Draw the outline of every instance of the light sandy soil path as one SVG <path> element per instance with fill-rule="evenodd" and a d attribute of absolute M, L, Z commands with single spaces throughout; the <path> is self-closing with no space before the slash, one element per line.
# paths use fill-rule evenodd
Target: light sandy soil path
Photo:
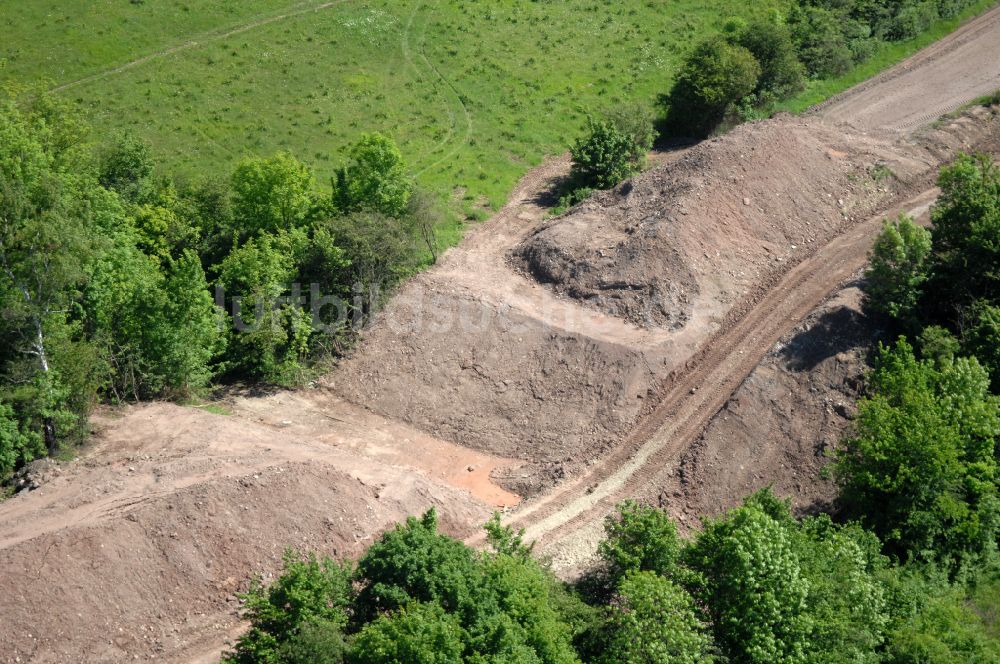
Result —
<path fill-rule="evenodd" d="M 849 124 L 859 128 L 907 132 L 924 125 L 974 99 L 1000 89 L 1000 4 L 949 35 L 881 74 L 819 105 L 814 112 L 830 122 Z"/>
<path fill-rule="evenodd" d="M 939 192 L 931 187 L 897 207 L 851 228 L 792 269 L 739 320 L 730 323 L 712 337 L 673 380 L 660 403 L 618 448 L 586 473 L 521 508 L 508 520 L 511 525 L 526 528 L 528 538 L 540 542 L 542 551 L 553 557 L 557 567 L 570 572 L 590 558 L 601 535 L 601 523 L 617 501 L 642 493 L 646 483 L 678 458 L 679 453 L 692 443 L 769 350 L 845 280 L 865 265 L 869 248 L 884 218 L 903 212 L 919 217 L 925 215 Z M 1000 87 L 1000 6 L 973 20 L 948 37 L 923 50 L 880 77 L 851 90 L 816 110 L 824 119 L 876 131 L 910 133 L 976 97 Z"/>
<path fill-rule="evenodd" d="M 707 341 L 702 352 L 688 363 L 688 370 L 674 379 L 665 397 L 619 448 L 588 472 L 519 510 L 509 523 L 525 528 L 528 539 L 542 542 L 542 550 L 555 557 L 556 566 L 571 570 L 594 549 L 603 518 L 621 500 L 641 493 L 650 480 L 678 458 L 680 452 L 693 441 L 775 343 L 821 303 L 836 286 L 857 272 L 866 263 L 868 250 L 885 217 L 904 212 L 916 217 L 924 216 L 939 192 L 935 187 L 886 212 L 853 227 L 787 273 L 774 288 L 759 298 L 748 314 Z"/>

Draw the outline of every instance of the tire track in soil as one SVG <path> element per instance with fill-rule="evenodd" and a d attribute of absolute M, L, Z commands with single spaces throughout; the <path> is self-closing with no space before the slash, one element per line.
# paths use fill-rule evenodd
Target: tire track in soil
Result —
<path fill-rule="evenodd" d="M 843 283 L 866 264 L 868 251 L 884 219 L 904 212 L 918 218 L 926 214 L 939 192 L 933 185 L 933 174 L 929 174 L 906 201 L 853 226 L 799 262 L 770 284 L 763 284 L 742 304 L 728 314 L 722 326 L 685 365 L 668 376 L 660 393 L 665 395 L 615 450 L 585 473 L 513 512 L 504 520 L 509 526 L 524 528 L 527 540 L 540 542 L 546 551 L 576 538 L 581 548 L 591 549 L 596 542 L 588 540 L 601 531 L 593 527 L 621 501 L 649 483 L 701 434 L 710 421 L 775 344 Z M 899 77 L 937 63 L 943 57 L 990 35 L 1000 21 L 999 5 L 881 75 L 846 92 L 811 110 L 814 115 L 867 91 L 891 86 Z M 954 110 L 969 99 L 957 97 L 933 102 L 932 110 L 916 121 L 882 126 L 882 130 L 910 131 L 938 117 L 938 109 Z M 484 537 L 477 535 L 467 541 L 480 544 Z M 979 63 L 966 61 L 965 68 Z"/>
<path fill-rule="evenodd" d="M 525 527 L 528 540 L 544 541 L 546 547 L 610 512 L 619 501 L 637 492 L 673 461 L 694 440 L 779 339 L 826 299 L 833 290 L 865 265 L 868 251 L 883 220 L 903 212 L 919 217 L 926 213 L 939 191 L 932 187 L 885 212 L 856 225 L 793 267 L 770 288 L 763 287 L 734 314 L 729 315 L 722 329 L 707 342 L 701 352 L 687 362 L 684 369 L 667 378 L 663 398 L 612 455 L 579 478 L 515 512 L 509 523 L 515 528 Z"/>

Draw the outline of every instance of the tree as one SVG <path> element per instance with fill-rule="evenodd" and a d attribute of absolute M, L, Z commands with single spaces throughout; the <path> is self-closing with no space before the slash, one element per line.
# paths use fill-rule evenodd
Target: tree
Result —
<path fill-rule="evenodd" d="M 934 282 L 931 288 L 940 307 L 969 305 L 980 298 L 992 303 L 1000 302 L 1000 170 L 988 155 L 962 155 L 951 165 L 942 169 L 938 181 L 942 193 L 932 211 Z"/>
<path fill-rule="evenodd" d="M 250 589 L 243 597 L 245 604 L 245 618 L 250 621 L 251 627 L 238 641 L 233 651 L 225 654 L 223 660 L 226 664 L 289 663 L 295 660 L 287 659 L 289 652 L 306 647 L 305 638 L 317 638 L 322 631 L 327 639 L 331 633 L 346 628 L 348 617 L 347 611 L 353 596 L 350 567 L 339 564 L 328 558 L 319 559 L 314 555 L 302 557 L 289 550 L 284 553 L 284 571 L 273 584 L 266 588 L 256 578 L 252 583 Z"/>
<path fill-rule="evenodd" d="M 414 238 L 406 221 L 374 212 L 359 212 L 331 219 L 322 225 L 334 239 L 336 245 L 343 250 L 343 256 L 348 264 L 346 268 L 346 286 L 368 292 L 369 300 L 374 299 L 405 276 L 412 267 Z"/>
<path fill-rule="evenodd" d="M 809 588 L 793 539 L 786 526 L 758 507 L 751 504 L 732 511 L 723 519 L 709 523 L 685 553 L 686 562 L 703 577 L 696 595 L 708 608 L 717 643 L 726 655 L 735 661 L 763 664 L 805 662 L 810 648 L 811 625 L 807 609 Z"/>
<path fill-rule="evenodd" d="M 802 90 L 804 86 L 805 68 L 798 59 L 790 31 L 785 24 L 772 21 L 756 21 L 737 33 L 735 43 L 749 51 L 760 65 L 761 71 L 755 91 L 759 102 L 775 101 L 786 98 Z"/>
<path fill-rule="evenodd" d="M 247 376 L 261 379 L 277 384 L 293 385 L 300 380 L 313 331 L 311 317 L 300 304 L 286 295 L 297 274 L 297 266 L 309 246 L 309 237 L 303 229 L 295 229 L 275 234 L 263 234 L 232 251 L 218 268 L 219 283 L 223 288 L 233 316 L 235 331 L 229 342 L 231 368 Z"/>
<path fill-rule="evenodd" d="M 993 306 L 982 300 L 973 305 L 970 311 L 971 324 L 965 331 L 964 345 L 967 351 L 981 362 L 987 370 L 992 378 L 993 392 L 1000 392 L 1000 306 Z"/>
<path fill-rule="evenodd" d="M 1000 400 L 988 394 L 989 376 L 975 359 L 959 358 L 938 368 L 932 361 L 917 361 L 909 344 L 902 337 L 894 348 L 880 348 L 875 369 L 869 378 L 870 395 L 859 403 L 855 435 L 848 439 L 837 457 L 835 469 L 847 509 L 881 537 L 890 551 L 905 559 L 939 562 L 954 571 L 993 552 L 998 525 L 996 438 L 1000 433 Z"/>
<path fill-rule="evenodd" d="M 609 613 L 605 634 L 606 650 L 602 661 L 619 664 L 693 664 L 713 661 L 710 656 L 711 642 L 706 626 L 699 620 L 693 599 L 686 591 L 667 579 L 648 571 L 631 571 L 623 579 Z"/>
<path fill-rule="evenodd" d="M 392 217 L 400 217 L 405 210 L 413 188 L 412 182 L 406 174 L 403 157 L 395 143 L 384 135 L 374 133 L 363 135 L 350 151 L 348 164 L 338 171 L 334 185 L 334 205 L 344 214 L 365 210 Z"/>
<path fill-rule="evenodd" d="M 209 291 L 205 275 L 198 256 L 188 249 L 177 261 L 171 261 L 164 285 L 165 302 L 160 323 L 154 327 L 156 356 L 162 372 L 164 384 L 169 394 L 182 397 L 190 395 L 207 386 L 215 372 L 212 362 L 226 349 L 225 314 L 217 308 Z"/>
<path fill-rule="evenodd" d="M 388 532 L 372 545 L 358 563 L 358 577 L 363 585 L 357 601 L 358 617 L 364 620 L 369 620 L 380 613 L 397 610 L 412 601 L 438 604 L 448 612 L 458 612 L 469 607 L 474 601 L 475 588 L 479 580 L 479 572 L 472 551 L 461 542 L 437 533 L 437 516 L 433 509 L 418 519 L 411 517 Z"/>
<path fill-rule="evenodd" d="M 154 165 L 151 153 L 147 144 L 136 136 L 125 133 L 117 133 L 100 154 L 98 160 L 98 181 L 104 187 L 117 193 L 125 200 L 132 203 L 141 203 L 152 193 L 153 187 L 151 180 Z"/>
<path fill-rule="evenodd" d="M 403 662 L 417 664 L 459 664 L 463 663 L 464 637 L 463 630 L 457 617 L 447 613 L 437 604 L 414 602 L 391 614 L 382 616 L 364 627 L 358 635 L 351 654 L 351 661 L 355 664 L 394 664 Z"/>
<path fill-rule="evenodd" d="M 908 217 L 902 214 L 895 223 L 885 222 L 881 233 L 876 240 L 870 256 L 870 266 L 867 272 L 866 301 L 870 308 L 904 322 L 911 322 L 920 299 L 922 287 L 929 275 L 929 260 L 931 252 L 931 233 L 918 226 Z"/>
<path fill-rule="evenodd" d="M 842 526 L 833 523 L 827 514 L 792 523 L 790 527 L 804 578 L 808 581 L 807 609 L 812 627 L 809 653 L 811 661 L 868 663 L 875 664 L 881 661 L 879 652 L 885 641 L 889 615 L 883 578 L 888 566 L 888 559 L 881 555 L 881 542 L 871 533 L 854 524 Z"/>
<path fill-rule="evenodd" d="M 313 204 L 312 190 L 314 186 L 314 179 L 310 169 L 286 152 L 280 152 L 269 158 L 249 158 L 242 161 L 232 175 L 233 211 L 242 239 L 251 238 L 263 232 L 276 232 L 302 226 L 307 219 Z"/>
<path fill-rule="evenodd" d="M 794 4 L 791 14 L 790 13 L 789 23 L 793 39 L 797 45 L 799 57 L 812 77 L 821 79 L 834 77 L 845 73 L 855 61 L 843 30 L 848 22 L 848 17 L 830 7 Z"/>
<path fill-rule="evenodd" d="M 613 579 L 620 579 L 630 572 L 651 571 L 666 577 L 674 575 L 681 551 L 681 545 L 675 524 L 663 510 L 639 504 L 633 501 L 625 501 L 617 507 L 617 514 L 607 517 L 605 521 L 605 539 L 599 544 L 599 553 L 607 565 Z"/>
<path fill-rule="evenodd" d="M 668 97 L 668 124 L 677 132 L 685 132 L 700 136 L 707 134 L 718 124 L 731 106 L 751 93 L 756 88 L 762 72 L 761 67 L 751 52 L 742 46 L 730 44 L 724 37 L 720 36 L 701 43 L 686 60 Z"/>
<path fill-rule="evenodd" d="M 19 411 L 22 427 L 40 432 L 50 453 L 55 451 L 62 436 L 78 434 L 85 425 L 84 413 L 73 413 L 64 402 L 68 393 L 53 366 L 51 335 L 66 331 L 66 314 L 85 278 L 87 262 L 95 253 L 95 242 L 85 222 L 86 218 L 78 206 L 89 183 L 76 178 L 71 171 L 80 166 L 62 140 L 65 133 L 58 128 L 64 122 L 58 117 L 48 117 L 49 125 L 38 117 L 26 116 L 8 102 L 0 106 L 0 299 L 3 331 L 9 345 L 2 352 L 8 364 L 17 364 L 21 373 L 18 403 L 35 414 Z"/>

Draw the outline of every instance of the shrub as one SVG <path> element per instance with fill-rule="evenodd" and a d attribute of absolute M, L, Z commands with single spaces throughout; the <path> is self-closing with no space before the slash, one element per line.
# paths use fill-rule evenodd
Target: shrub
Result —
<path fill-rule="evenodd" d="M 937 368 L 933 362 L 916 360 L 909 344 L 902 338 L 894 348 L 881 348 L 870 381 L 870 395 L 859 403 L 855 435 L 847 440 L 844 449 L 838 454 L 835 468 L 845 504 L 851 513 L 881 536 L 889 550 L 902 558 L 941 563 L 953 571 L 991 554 L 995 548 L 1000 505 L 997 494 L 995 445 L 1000 432 L 1000 400 L 988 394 L 989 376 L 976 360 L 961 358 Z"/>
<path fill-rule="evenodd" d="M 679 664 L 696 664 L 710 661 L 711 639 L 704 623 L 700 620 L 693 598 L 682 588 L 652 572 L 629 572 L 623 579 L 610 609 L 604 637 L 606 648 L 602 661 L 608 664 L 645 664 L 649 662 L 667 662 Z"/>
<path fill-rule="evenodd" d="M 755 91 L 760 99 L 778 100 L 792 95 L 804 89 L 805 68 L 799 60 L 788 27 L 784 24 L 768 21 L 759 21 L 749 25 L 735 36 L 735 43 L 747 49 L 760 64 L 761 72 Z"/>
<path fill-rule="evenodd" d="M 232 652 L 226 653 L 223 659 L 224 664 L 256 664 L 260 662 L 289 663 L 296 660 L 285 658 L 295 653 L 306 651 L 319 643 L 337 642 L 336 633 L 347 625 L 347 610 L 353 597 L 350 568 L 328 558 L 318 559 L 313 555 L 303 558 L 290 551 L 285 551 L 283 572 L 275 582 L 266 588 L 256 579 L 243 597 L 245 604 L 245 616 L 251 623 L 250 629 L 240 638 Z"/>
<path fill-rule="evenodd" d="M 393 217 L 400 217 L 405 210 L 413 188 L 412 182 L 406 174 L 404 160 L 397 146 L 389 137 L 376 133 L 363 135 L 350 152 L 349 163 L 338 171 L 334 185 L 333 203 L 343 214 L 365 210 Z"/>
<path fill-rule="evenodd" d="M 636 171 L 634 160 L 636 149 L 633 139 L 609 120 L 596 120 L 588 118 L 588 133 L 577 141 L 571 149 L 572 160 L 571 180 L 576 188 L 590 187 L 600 189 L 612 188 Z"/>
<path fill-rule="evenodd" d="M 703 136 L 716 127 L 730 107 L 754 91 L 761 76 L 761 67 L 751 52 L 742 46 L 731 44 L 721 36 L 702 43 L 693 52 L 685 62 L 668 97 L 668 124 L 674 132 Z"/>
<path fill-rule="evenodd" d="M 929 260 L 931 252 L 931 233 L 918 226 L 908 217 L 902 214 L 896 222 L 885 222 L 881 233 L 876 240 L 870 255 L 871 264 L 867 272 L 866 303 L 872 310 L 884 313 L 900 321 L 909 322 L 914 315 L 921 296 L 922 286 L 928 278 L 930 269 Z"/>
<path fill-rule="evenodd" d="M 233 213 L 238 224 L 237 230 L 241 238 L 251 238 L 263 232 L 274 233 L 304 225 L 313 204 L 312 191 L 315 182 L 311 171 L 289 153 L 280 152 L 269 158 L 251 158 L 243 160 L 236 168 L 232 177 Z"/>
<path fill-rule="evenodd" d="M 9 405 L 0 402 L 0 480 L 2 480 L 19 466 L 36 458 L 45 455 L 46 451 L 42 437 L 36 434 L 22 432 L 13 410 Z"/>

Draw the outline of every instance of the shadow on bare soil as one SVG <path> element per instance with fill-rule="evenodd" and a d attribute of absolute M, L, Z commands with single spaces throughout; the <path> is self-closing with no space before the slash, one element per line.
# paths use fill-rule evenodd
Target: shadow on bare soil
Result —
<path fill-rule="evenodd" d="M 809 328 L 796 334 L 780 351 L 780 355 L 789 369 L 798 372 L 812 371 L 822 362 L 841 353 L 850 351 L 860 346 L 873 346 L 884 337 L 884 329 L 869 316 L 850 307 L 842 306 L 823 313 Z M 855 281 L 848 286 L 862 286 L 861 281 Z"/>

